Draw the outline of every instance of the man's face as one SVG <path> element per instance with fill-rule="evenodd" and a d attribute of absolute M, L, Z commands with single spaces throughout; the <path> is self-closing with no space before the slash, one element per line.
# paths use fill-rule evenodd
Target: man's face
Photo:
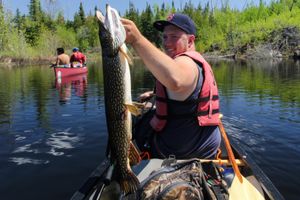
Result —
<path fill-rule="evenodd" d="M 182 30 L 173 25 L 169 25 L 165 27 L 163 33 L 163 39 L 162 37 L 163 42 L 163 46 L 166 54 L 172 58 L 179 54 L 184 52 L 188 50 L 189 46 L 189 39 L 190 35 L 187 34 Z"/>

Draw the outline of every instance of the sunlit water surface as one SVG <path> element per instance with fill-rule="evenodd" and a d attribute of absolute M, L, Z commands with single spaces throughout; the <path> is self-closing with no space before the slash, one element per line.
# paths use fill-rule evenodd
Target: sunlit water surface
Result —
<path fill-rule="evenodd" d="M 45 66 L 0 67 L 0 189 L 1 199 L 69 199 L 104 157 L 107 138 L 106 120 L 104 110 L 103 81 L 101 63 L 90 63 L 88 75 L 56 81 L 52 69 Z M 300 163 L 300 63 L 292 61 L 277 62 L 273 61 L 255 62 L 235 62 L 223 61 L 215 62 L 211 61 L 219 87 L 224 125 L 230 137 L 243 147 L 246 151 L 257 163 L 273 182 L 286 199 L 299 199 L 300 193 L 298 187 L 300 180 L 297 175 Z M 131 70 L 132 76 L 133 97 L 136 98 L 138 94 L 153 87 L 153 80 L 150 74 L 143 69 L 143 64 L 137 60 Z"/>

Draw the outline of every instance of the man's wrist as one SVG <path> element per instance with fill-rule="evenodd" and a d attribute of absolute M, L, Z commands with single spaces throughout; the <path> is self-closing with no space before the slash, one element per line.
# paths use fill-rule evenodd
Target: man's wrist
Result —
<path fill-rule="evenodd" d="M 143 35 L 140 34 L 136 39 L 137 40 L 134 40 L 131 44 L 131 45 L 134 49 L 139 48 L 137 47 L 141 45 L 141 42 L 142 44 L 144 39 L 145 39 Z"/>

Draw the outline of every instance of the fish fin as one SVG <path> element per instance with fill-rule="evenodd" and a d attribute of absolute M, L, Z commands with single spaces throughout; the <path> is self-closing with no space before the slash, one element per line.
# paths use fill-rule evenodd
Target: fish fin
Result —
<path fill-rule="evenodd" d="M 119 182 L 121 189 L 125 194 L 134 194 L 139 189 L 140 183 L 137 177 L 132 171 L 133 170 L 128 169 L 129 171 L 130 172 L 126 173 L 126 176 L 122 178 Z"/>
<path fill-rule="evenodd" d="M 146 106 L 144 105 L 146 104 L 138 102 L 134 101 L 133 100 L 132 104 L 141 109 L 142 109 Z"/>
<path fill-rule="evenodd" d="M 126 108 L 131 112 L 129 113 L 131 113 L 135 116 L 140 116 L 142 113 L 142 109 L 138 107 L 132 103 L 125 103 Z"/>
<path fill-rule="evenodd" d="M 135 165 L 140 163 L 142 159 L 141 158 L 140 153 L 139 151 L 133 143 L 131 140 L 130 142 L 129 157 L 130 165 Z"/>
<path fill-rule="evenodd" d="M 120 48 L 120 52 L 127 60 L 128 62 L 132 67 L 133 63 L 133 57 L 132 55 L 125 44 L 125 42 Z"/>

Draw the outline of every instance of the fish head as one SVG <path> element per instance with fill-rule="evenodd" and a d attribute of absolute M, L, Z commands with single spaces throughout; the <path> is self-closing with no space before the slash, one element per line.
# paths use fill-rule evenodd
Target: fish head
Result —
<path fill-rule="evenodd" d="M 126 32 L 124 27 L 120 20 L 120 17 L 118 11 L 113 8 L 111 8 L 107 3 L 106 8 L 106 13 L 105 17 L 100 11 L 95 12 L 99 21 L 99 36 L 101 44 L 102 50 L 103 50 L 108 54 L 112 53 L 113 54 L 119 51 L 119 49 L 125 42 L 126 36 Z"/>

